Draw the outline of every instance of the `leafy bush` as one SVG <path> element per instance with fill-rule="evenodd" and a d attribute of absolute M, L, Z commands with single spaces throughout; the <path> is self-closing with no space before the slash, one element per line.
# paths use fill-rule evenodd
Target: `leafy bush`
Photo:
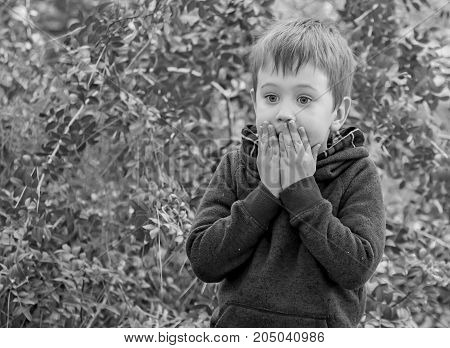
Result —
<path fill-rule="evenodd" d="M 270 1 L 133 0 L 119 5 L 108 3 L 34 1 L 31 9 L 23 1 L 14 0 L 0 6 L 0 19 L 4 24 L 0 37 L 0 101 L 1 105 L 0 154 L 0 327 L 206 327 L 215 304 L 217 286 L 204 284 L 195 278 L 185 254 L 184 244 L 197 205 L 221 156 L 238 142 L 239 120 L 252 121 L 248 69 L 245 57 L 253 38 L 273 15 Z M 355 77 L 353 121 L 369 135 L 369 148 L 377 163 L 387 189 L 388 235 L 385 257 L 369 285 L 369 300 L 363 326 L 448 326 L 449 280 L 449 181 L 448 138 L 441 138 L 445 130 L 434 114 L 447 95 L 448 62 L 438 55 L 439 33 L 417 29 L 409 38 L 400 40 L 402 23 L 396 13 L 405 6 L 400 2 L 376 1 L 348 2 L 340 13 L 341 23 L 361 60 Z M 428 7 L 426 0 L 411 6 Z"/>
<path fill-rule="evenodd" d="M 450 162 L 448 156 L 450 146 L 444 144 L 441 138 L 445 124 L 434 114 L 439 102 L 448 100 L 449 59 L 445 61 L 436 48 L 443 47 L 445 38 L 430 34 L 439 31 L 438 27 L 424 28 L 411 28 L 411 23 L 402 23 L 400 13 L 417 9 L 431 7 L 425 0 L 420 6 L 417 2 L 398 3 L 390 1 L 347 3 L 340 13 L 343 20 L 351 25 L 349 39 L 361 60 L 355 76 L 354 97 L 356 104 L 353 116 L 359 116 L 354 122 L 369 134 L 372 152 L 385 178 L 387 207 L 387 242 L 385 257 L 370 284 L 371 294 L 368 302 L 366 326 L 449 326 L 448 304 L 450 300 L 448 289 L 450 269 L 449 262 L 449 201 L 450 177 L 448 171 Z"/>

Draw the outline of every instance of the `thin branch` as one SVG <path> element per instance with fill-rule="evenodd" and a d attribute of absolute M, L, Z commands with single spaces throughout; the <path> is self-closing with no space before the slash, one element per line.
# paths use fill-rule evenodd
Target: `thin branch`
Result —
<path fill-rule="evenodd" d="M 11 293 L 11 289 L 10 289 L 8 294 L 7 309 L 7 321 L 6 328 L 9 328 L 9 324 L 10 312 L 10 301 Z"/>
<path fill-rule="evenodd" d="M 20 202 L 21 201 L 24 194 L 27 188 L 27 187 L 26 185 L 23 189 L 23 190 L 15 206 L 15 208 L 17 208 Z"/>
<path fill-rule="evenodd" d="M 198 281 L 198 278 L 194 278 L 190 284 L 188 286 L 178 298 L 177 301 L 180 301 L 191 289 Z"/>
<path fill-rule="evenodd" d="M 126 146 L 121 150 L 120 150 L 118 154 L 111 160 L 110 160 L 108 164 L 101 173 L 100 176 L 101 177 L 103 177 L 112 165 L 115 164 L 116 160 L 122 155 L 123 155 L 124 150 L 126 150 L 128 146 Z M 130 151 L 130 147 L 129 149 L 125 152 L 129 152 Z"/>
<path fill-rule="evenodd" d="M 100 313 L 107 301 L 108 297 L 106 294 L 105 295 L 101 304 L 98 304 L 97 307 L 96 312 L 93 317 L 90 321 L 87 327 L 88 328 L 90 328 Z"/>
<path fill-rule="evenodd" d="M 57 37 L 52 38 L 45 43 L 46 44 L 50 43 L 53 41 L 58 41 L 63 38 L 71 36 L 86 28 L 88 26 L 84 25 L 79 27 L 78 27 L 69 32 Z"/>
<path fill-rule="evenodd" d="M 409 292 L 403 297 L 401 298 L 392 305 L 391 308 L 394 308 L 395 307 L 406 300 L 409 296 L 415 292 L 415 288 Z"/>
<path fill-rule="evenodd" d="M 98 64 L 99 64 L 101 59 L 103 55 L 106 50 L 108 42 L 107 44 L 106 42 L 95 65 L 95 68 L 93 72 L 92 72 L 88 82 L 87 87 L 89 88 L 90 85 L 94 75 L 98 70 Z"/>
<path fill-rule="evenodd" d="M 105 125 L 101 128 L 95 132 L 93 133 L 80 144 L 77 148 L 77 150 L 92 138 L 99 134 L 105 129 L 117 122 L 122 120 L 120 119 L 115 119 L 115 120 Z"/>
<path fill-rule="evenodd" d="M 161 242 L 161 230 L 158 234 L 158 258 L 160 269 L 160 293 L 162 296 L 163 288 L 163 272 L 162 261 Z M 155 211 L 157 212 L 158 224 L 159 228 L 161 226 L 158 209 Z"/>
<path fill-rule="evenodd" d="M 423 231 L 417 230 L 415 232 L 424 236 L 435 241 L 437 243 L 446 248 L 450 250 L 450 244 L 449 244 L 445 242 L 441 239 L 428 233 Z"/>
<path fill-rule="evenodd" d="M 439 147 L 433 140 L 429 139 L 429 141 L 438 151 L 439 152 L 447 159 L 449 158 L 449 157 L 446 152 Z"/>
<path fill-rule="evenodd" d="M 210 85 L 220 92 L 225 99 L 227 107 L 227 111 L 228 125 L 229 138 L 231 139 L 232 135 L 232 128 L 233 120 L 232 122 L 233 115 L 231 105 L 231 92 L 227 90 L 225 90 L 221 85 L 214 81 L 210 83 Z"/>
<path fill-rule="evenodd" d="M 69 132 L 70 128 L 75 121 L 80 115 L 86 106 L 83 104 L 77 112 L 72 118 L 69 123 L 66 127 L 64 131 L 63 135 L 67 134 Z M 41 194 L 40 194 L 43 181 L 45 177 L 45 173 L 43 173 L 39 181 L 37 188 L 37 192 L 38 198 L 36 208 L 37 213 L 39 211 L 39 207 Z M 58 143 L 50 157 L 47 161 L 47 164 L 51 164 L 60 148 L 60 147 L 62 143 L 62 139 L 59 139 Z"/>
<path fill-rule="evenodd" d="M 379 7 L 379 4 L 374 4 L 371 8 L 367 10 L 363 13 L 357 18 L 353 20 L 356 24 L 357 23 L 361 21 L 368 15 L 372 12 Z"/>
<path fill-rule="evenodd" d="M 150 38 L 147 42 L 141 49 L 133 58 L 129 64 L 126 68 L 125 71 L 128 71 L 129 69 L 134 63 L 142 54 L 145 50 L 146 49 L 147 49 L 151 42 L 151 40 Z"/>

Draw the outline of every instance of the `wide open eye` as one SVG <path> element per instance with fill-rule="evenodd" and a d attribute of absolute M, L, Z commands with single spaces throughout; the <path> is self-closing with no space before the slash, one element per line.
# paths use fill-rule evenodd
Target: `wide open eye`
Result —
<path fill-rule="evenodd" d="M 279 97 L 277 95 L 273 94 L 266 94 L 268 95 L 264 96 L 264 99 L 270 103 L 275 103 L 279 101 Z"/>
<path fill-rule="evenodd" d="M 299 97 L 298 97 L 297 101 L 301 104 L 305 105 L 311 102 L 313 100 L 309 97 L 305 96 L 301 96 Z"/>

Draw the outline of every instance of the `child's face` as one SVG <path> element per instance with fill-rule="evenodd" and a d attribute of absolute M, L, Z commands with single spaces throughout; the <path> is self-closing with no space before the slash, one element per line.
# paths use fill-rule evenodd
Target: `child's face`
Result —
<path fill-rule="evenodd" d="M 346 116 L 341 121 L 342 115 L 339 115 L 342 108 L 333 109 L 333 97 L 328 85 L 328 77 L 319 69 L 310 64 L 306 64 L 298 70 L 297 74 L 290 73 L 283 76 L 282 71 L 271 72 L 270 67 L 260 71 L 258 77 L 257 92 L 251 91 L 256 115 L 256 127 L 267 121 L 273 125 L 278 135 L 282 130 L 283 124 L 291 119 L 295 120 L 297 127 L 304 127 L 311 146 L 321 143 L 320 153 L 325 150 L 330 128 L 338 130 L 345 120 Z M 333 123 L 337 118 L 338 122 Z"/>

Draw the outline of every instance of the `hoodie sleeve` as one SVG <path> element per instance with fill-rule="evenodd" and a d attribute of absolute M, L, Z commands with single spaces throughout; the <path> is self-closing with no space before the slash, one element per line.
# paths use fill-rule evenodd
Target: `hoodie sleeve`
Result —
<path fill-rule="evenodd" d="M 385 213 L 381 188 L 379 177 L 374 163 L 366 158 L 359 163 L 357 171 L 343 194 L 337 216 L 333 216 L 331 203 L 322 197 L 321 193 L 313 177 L 308 177 L 293 184 L 280 193 L 280 198 L 290 217 L 290 223 L 298 232 L 302 241 L 310 252 L 328 273 L 329 277 L 344 288 L 349 289 L 355 289 L 361 287 L 370 279 L 382 257 L 385 244 Z"/>
<path fill-rule="evenodd" d="M 221 160 L 201 200 L 186 243 L 186 251 L 194 272 L 198 278 L 205 282 L 218 282 L 224 279 L 228 273 L 244 263 L 251 255 L 262 236 L 267 230 L 271 220 L 276 216 L 280 209 L 282 203 L 261 183 L 243 200 L 237 200 L 236 194 L 233 183 L 233 178 L 237 169 L 231 172 L 231 161 L 235 161 L 237 167 L 238 155 L 237 151 L 227 153 Z"/>

